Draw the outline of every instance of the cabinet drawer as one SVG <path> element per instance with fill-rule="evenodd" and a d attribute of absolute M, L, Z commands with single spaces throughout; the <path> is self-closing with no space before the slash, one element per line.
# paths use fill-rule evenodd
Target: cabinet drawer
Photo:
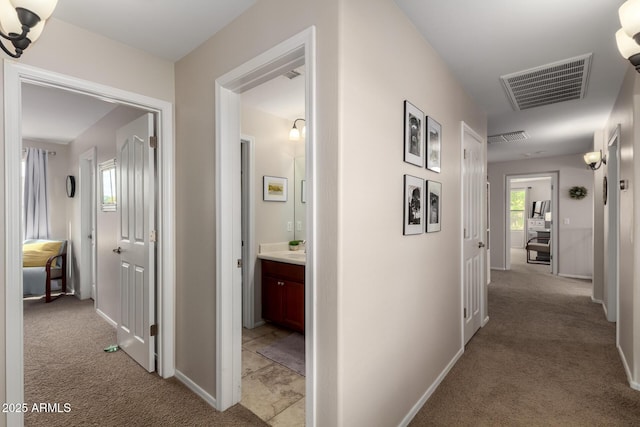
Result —
<path fill-rule="evenodd" d="M 304 283 L 305 275 L 305 267 L 301 265 L 290 264 L 266 260 L 262 260 L 262 272 L 266 275 L 286 278 L 295 281 Z"/>

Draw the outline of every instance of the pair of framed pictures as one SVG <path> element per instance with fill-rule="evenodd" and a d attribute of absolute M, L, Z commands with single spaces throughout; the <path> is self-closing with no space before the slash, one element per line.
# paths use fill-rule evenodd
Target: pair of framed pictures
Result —
<path fill-rule="evenodd" d="M 431 117 L 426 117 L 422 111 L 405 99 L 404 108 L 404 161 L 421 167 L 425 167 L 430 170 L 439 173 L 441 170 L 441 125 Z"/>
<path fill-rule="evenodd" d="M 441 230 L 441 207 L 442 183 L 429 180 L 426 181 L 421 178 L 410 175 L 404 175 L 404 224 L 403 231 L 404 235 L 420 234 L 426 232 L 436 232 Z"/>

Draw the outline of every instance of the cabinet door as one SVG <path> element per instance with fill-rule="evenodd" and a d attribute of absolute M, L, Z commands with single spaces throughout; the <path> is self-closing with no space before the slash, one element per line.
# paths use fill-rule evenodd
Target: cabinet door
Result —
<path fill-rule="evenodd" d="M 294 330 L 304 333 L 305 308 L 304 287 L 302 283 L 286 281 L 283 290 L 283 322 Z"/>
<path fill-rule="evenodd" d="M 262 316 L 265 320 L 269 320 L 275 322 L 283 322 L 282 312 L 283 314 L 283 281 L 270 276 L 263 276 L 262 293 Z"/>

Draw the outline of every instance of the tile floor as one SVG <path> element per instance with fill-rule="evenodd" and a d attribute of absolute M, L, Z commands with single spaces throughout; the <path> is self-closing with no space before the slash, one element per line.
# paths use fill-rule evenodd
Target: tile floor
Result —
<path fill-rule="evenodd" d="M 243 329 L 242 374 L 242 399 L 240 403 L 272 426 L 279 427 L 299 427 L 305 425 L 305 377 L 257 353 L 257 351 L 267 346 L 276 340 L 286 337 L 293 332 L 267 324 L 254 329 Z"/>

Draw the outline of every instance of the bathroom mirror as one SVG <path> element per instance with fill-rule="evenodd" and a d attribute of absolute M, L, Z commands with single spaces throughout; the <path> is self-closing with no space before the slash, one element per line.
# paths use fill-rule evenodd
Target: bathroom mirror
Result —
<path fill-rule="evenodd" d="M 294 240 L 306 240 L 306 209 L 307 205 L 306 201 L 307 191 L 306 186 L 305 155 L 294 157 L 294 192 L 295 196 L 294 209 Z"/>

